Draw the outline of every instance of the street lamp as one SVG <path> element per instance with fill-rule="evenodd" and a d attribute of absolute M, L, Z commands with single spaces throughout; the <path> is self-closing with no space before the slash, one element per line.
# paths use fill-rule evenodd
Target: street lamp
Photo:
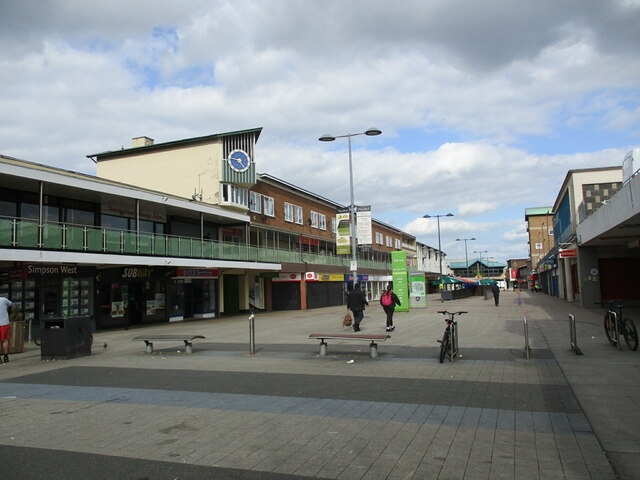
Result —
<path fill-rule="evenodd" d="M 439 257 L 439 289 L 441 289 L 440 285 L 442 284 L 442 256 L 441 245 L 440 224 L 440 220 L 439 222 L 440 217 L 450 217 L 455 216 L 451 213 L 446 213 L 448 214 L 430 215 L 427 214 L 422 217 L 425 218 L 437 218 L 438 243 Z M 441 301 L 443 301 L 442 296 Z M 442 295 L 442 291 L 441 294 Z"/>
<path fill-rule="evenodd" d="M 480 270 L 482 263 L 482 255 L 483 253 L 487 253 L 489 252 L 485 250 L 483 251 L 475 251 L 472 253 L 478 253 L 479 255 L 480 260 L 480 264 L 478 268 L 478 276 L 480 277 L 481 275 Z"/>
<path fill-rule="evenodd" d="M 467 241 L 473 241 L 477 239 L 473 238 L 459 238 L 455 240 L 458 241 L 464 241 L 465 247 L 466 276 L 467 277 L 469 277 L 468 254 L 467 256 Z"/>
<path fill-rule="evenodd" d="M 357 241 L 355 227 L 355 211 L 354 196 L 353 179 L 352 156 L 351 138 L 358 135 L 376 136 L 382 133 L 381 129 L 374 128 L 370 128 L 364 132 L 334 136 L 330 134 L 325 134 L 319 138 L 319 141 L 328 142 L 334 141 L 338 138 L 348 138 L 349 160 L 350 199 L 350 226 L 351 242 L 352 256 L 351 267 L 353 278 L 353 287 L 354 289 L 357 281 L 357 257 L 356 253 L 357 245 Z"/>

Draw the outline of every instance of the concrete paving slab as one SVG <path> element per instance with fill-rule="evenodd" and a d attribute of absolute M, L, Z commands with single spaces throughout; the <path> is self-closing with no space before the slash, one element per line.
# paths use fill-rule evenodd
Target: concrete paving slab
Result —
<path fill-rule="evenodd" d="M 19 479 L 42 478 L 38 469 L 15 464 L 25 453 L 44 460 L 56 452 L 78 464 L 119 465 L 192 466 L 189 478 L 266 478 L 423 479 L 552 478 L 632 479 L 640 469 L 640 420 L 635 404 L 640 390 L 638 353 L 613 349 L 604 338 L 601 310 L 586 310 L 542 294 L 502 292 L 500 308 L 478 296 L 442 304 L 430 295 L 427 309 L 395 313 L 396 332 L 380 348 L 377 360 L 368 357 L 368 347 L 347 342 L 332 342 L 331 355 L 321 358 L 308 333 L 349 331 L 340 325 L 344 307 L 331 307 L 305 311 L 260 313 L 256 317 L 256 355 L 249 355 L 248 316 L 241 316 L 145 327 L 152 334 L 192 333 L 206 336 L 189 355 L 167 347 L 148 355 L 133 339 L 141 329 L 96 332 L 92 356 L 60 361 L 42 361 L 36 348 L 30 347 L 0 368 L 1 452 L 18 452 L 0 459 L 8 468 L 20 473 Z M 441 309 L 470 311 L 460 321 L 460 358 L 439 365 L 437 341 L 444 327 Z M 369 333 L 384 333 L 385 315 L 378 305 L 367 309 L 362 328 Z M 569 347 L 568 313 L 576 316 L 579 345 L 585 355 L 577 356 Z M 532 359 L 525 359 L 523 317 L 527 318 Z M 84 478 L 74 464 L 63 471 L 61 478 Z"/>

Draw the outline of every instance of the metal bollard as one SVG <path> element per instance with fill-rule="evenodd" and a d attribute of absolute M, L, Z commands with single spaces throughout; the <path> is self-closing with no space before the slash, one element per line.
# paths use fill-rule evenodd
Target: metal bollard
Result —
<path fill-rule="evenodd" d="M 523 316 L 524 324 L 525 348 L 525 356 L 527 360 L 530 359 L 531 355 L 531 349 L 529 345 L 528 329 L 528 325 L 527 318 Z"/>
<path fill-rule="evenodd" d="M 255 355 L 256 351 L 255 346 L 255 316 L 253 310 L 251 310 L 251 313 L 249 317 L 249 330 L 250 340 L 249 338 L 250 344 L 250 353 L 251 355 Z"/>
<path fill-rule="evenodd" d="M 570 332 L 570 340 L 571 348 L 578 356 L 583 354 L 577 345 L 577 338 L 575 318 L 573 314 L 569 314 Z"/>

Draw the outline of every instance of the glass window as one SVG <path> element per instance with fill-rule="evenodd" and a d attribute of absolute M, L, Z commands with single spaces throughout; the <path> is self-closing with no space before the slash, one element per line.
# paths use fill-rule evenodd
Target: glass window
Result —
<path fill-rule="evenodd" d="M 248 208 L 248 189 L 234 185 L 228 184 L 222 184 L 222 201 L 225 203 L 232 204 Z"/>
<path fill-rule="evenodd" d="M 143 233 L 154 233 L 154 222 L 145 220 L 140 220 L 139 223 L 140 232 Z"/>
<path fill-rule="evenodd" d="M 303 223 L 303 211 L 302 207 L 296 206 L 294 207 L 295 219 L 295 223 L 298 224 L 302 225 Z"/>
<path fill-rule="evenodd" d="M 293 222 L 294 216 L 294 205 L 285 202 L 284 207 L 284 215 L 285 221 L 289 222 Z"/>
<path fill-rule="evenodd" d="M 250 211 L 256 213 L 261 213 L 262 209 L 262 199 L 262 195 L 258 193 L 254 192 L 250 192 Z"/>
<path fill-rule="evenodd" d="M 0 216 L 15 217 L 16 215 L 17 207 L 17 203 L 15 202 L 0 200 Z"/>
<path fill-rule="evenodd" d="M 314 228 L 318 228 L 319 226 L 319 215 L 317 212 L 311 211 L 310 216 L 311 214 L 311 226 Z"/>
<path fill-rule="evenodd" d="M 271 197 L 263 196 L 264 214 L 268 216 L 274 217 L 274 199 Z"/>
<path fill-rule="evenodd" d="M 25 203 L 21 203 L 20 208 L 20 212 L 19 216 L 22 218 L 39 219 L 39 208 L 37 204 Z"/>
<path fill-rule="evenodd" d="M 84 225 L 93 226 L 95 223 L 95 216 L 93 211 L 89 211 L 76 209 L 72 208 L 65 208 L 64 213 L 64 222 L 69 224 Z"/>
<path fill-rule="evenodd" d="M 117 216 L 102 214 L 101 217 L 101 227 L 106 228 L 120 230 L 129 230 L 129 219 L 125 217 L 121 217 Z"/>

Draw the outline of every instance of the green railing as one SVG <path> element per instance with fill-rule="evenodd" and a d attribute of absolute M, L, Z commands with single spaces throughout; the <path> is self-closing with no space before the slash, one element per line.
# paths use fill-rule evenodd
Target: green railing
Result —
<path fill-rule="evenodd" d="M 350 257 L 311 253 L 252 246 L 241 244 L 177 236 L 142 233 L 138 235 L 134 232 L 95 227 L 46 222 L 40 228 L 36 220 L 0 217 L 0 248 L 15 248 L 40 249 L 96 253 L 215 259 L 277 263 L 302 263 L 343 267 L 350 267 Z M 359 268 L 390 270 L 392 263 L 358 259 Z"/>

